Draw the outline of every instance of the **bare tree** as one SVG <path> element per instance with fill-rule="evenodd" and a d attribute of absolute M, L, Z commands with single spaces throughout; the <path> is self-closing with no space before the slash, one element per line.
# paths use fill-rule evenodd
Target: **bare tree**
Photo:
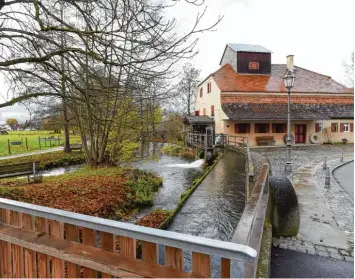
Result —
<path fill-rule="evenodd" d="M 11 84 L 8 100 L 0 105 L 2 107 L 26 100 L 46 101 L 49 97 L 63 103 L 63 114 L 68 108 L 74 116 L 79 129 L 88 163 L 92 165 L 102 164 L 105 160 L 106 152 L 112 130 L 123 125 L 132 126 L 132 121 L 122 121 L 127 113 L 140 107 L 142 111 L 155 111 L 161 99 L 168 98 L 167 94 L 176 85 L 165 81 L 174 79 L 177 63 L 181 60 L 193 57 L 196 53 L 194 49 L 198 40 L 197 35 L 202 32 L 213 28 L 219 21 L 206 28 L 199 28 L 205 10 L 198 16 L 190 31 L 180 36 L 176 34 L 176 21 L 165 17 L 164 10 L 174 7 L 151 0 L 134 0 L 130 1 L 112 0 L 87 1 L 65 0 L 56 1 L 52 0 L 43 2 L 39 0 L 14 0 L 12 4 L 6 2 L 0 12 L 0 71 L 5 72 Z M 141 120 L 146 113 L 140 113 Z M 15 10 L 10 5 L 17 5 Z"/>
<path fill-rule="evenodd" d="M 354 52 L 352 52 L 351 57 L 349 62 L 345 61 L 343 61 L 343 65 L 345 73 L 345 81 L 348 86 L 353 87 L 354 87 Z"/>
<path fill-rule="evenodd" d="M 181 80 L 178 85 L 178 90 L 176 94 L 176 98 L 181 106 L 183 113 L 190 115 L 192 114 L 195 101 L 196 97 L 196 89 L 199 82 L 200 70 L 193 67 L 190 63 L 186 63 L 183 67 L 183 72 Z"/>

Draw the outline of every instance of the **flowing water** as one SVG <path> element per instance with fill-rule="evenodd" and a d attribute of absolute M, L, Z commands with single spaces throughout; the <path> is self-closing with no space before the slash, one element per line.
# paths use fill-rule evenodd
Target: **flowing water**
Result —
<path fill-rule="evenodd" d="M 83 167 L 83 165 L 79 164 L 81 165 L 74 165 L 63 167 L 54 168 L 46 170 L 41 171 L 42 176 L 55 176 L 64 175 L 62 174 L 73 172 Z"/>
<path fill-rule="evenodd" d="M 175 217 L 171 225 L 168 230 L 198 236 L 226 241 L 230 241 L 237 226 L 244 209 L 245 203 L 245 155 L 230 151 L 225 151 L 223 156 L 217 164 L 189 198 L 180 211 Z M 154 207 L 155 208 L 173 209 L 179 199 L 181 194 L 186 188 L 190 187 L 197 172 L 201 171 L 199 166 L 203 165 L 203 160 L 193 161 L 176 157 L 163 155 L 155 161 L 149 161 L 139 164 L 138 168 L 151 170 L 163 177 L 163 186 L 157 194 Z M 219 276 L 220 258 L 216 257 L 212 257 L 212 273 L 213 277 Z M 184 253 L 184 269 L 191 272 L 191 252 Z M 164 250 L 160 246 L 160 263 L 164 264 Z"/>
<path fill-rule="evenodd" d="M 193 180 L 199 176 L 202 172 L 202 166 L 205 160 L 194 160 L 161 154 L 161 148 L 165 145 L 162 143 L 151 143 L 144 152 L 145 156 L 149 153 L 151 155 L 150 159 L 139 162 L 133 165 L 136 167 L 143 170 L 149 170 L 154 172 L 163 178 L 163 186 L 158 191 L 154 201 L 154 205 L 141 211 L 129 221 L 134 223 L 138 218 L 142 217 L 154 209 L 166 209 L 171 210 L 175 208 L 179 200 L 182 193 L 192 185 Z"/>

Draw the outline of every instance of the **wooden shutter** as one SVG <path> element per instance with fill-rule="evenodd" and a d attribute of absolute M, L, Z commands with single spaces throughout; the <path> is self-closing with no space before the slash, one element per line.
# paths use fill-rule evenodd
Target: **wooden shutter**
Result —
<path fill-rule="evenodd" d="M 203 97 L 203 88 L 200 88 L 200 98 Z"/>
<path fill-rule="evenodd" d="M 337 123 L 331 123 L 331 132 L 336 132 L 336 127 Z"/>
<path fill-rule="evenodd" d="M 239 125 L 237 124 L 235 124 L 235 133 L 239 133 Z"/>
<path fill-rule="evenodd" d="M 344 123 L 340 123 L 340 132 L 344 132 Z"/>
<path fill-rule="evenodd" d="M 315 123 L 315 132 L 319 132 L 320 130 L 320 124 L 319 123 Z"/>
<path fill-rule="evenodd" d="M 350 123 L 350 132 L 353 132 L 353 124 L 355 123 Z"/>
<path fill-rule="evenodd" d="M 246 126 L 246 133 L 250 133 L 250 123 L 247 123 Z"/>
<path fill-rule="evenodd" d="M 211 108 L 211 116 L 214 116 L 214 105 L 212 105 Z"/>
<path fill-rule="evenodd" d="M 199 116 L 199 111 L 197 111 L 199 110 L 195 111 L 195 116 Z"/>
<path fill-rule="evenodd" d="M 276 133 L 276 125 L 278 124 L 273 123 L 272 126 L 272 133 Z"/>
<path fill-rule="evenodd" d="M 206 113 L 206 108 L 203 108 L 203 114 L 205 117 Z"/>

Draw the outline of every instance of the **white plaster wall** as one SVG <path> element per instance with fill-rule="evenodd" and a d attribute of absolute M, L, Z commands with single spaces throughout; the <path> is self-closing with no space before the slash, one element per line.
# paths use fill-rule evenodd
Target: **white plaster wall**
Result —
<path fill-rule="evenodd" d="M 224 133 L 224 124 L 222 120 L 227 118 L 221 107 L 221 93 L 217 85 L 212 77 L 210 77 L 202 84 L 197 88 L 196 95 L 197 93 L 195 104 L 195 111 L 198 110 L 200 111 L 200 115 L 203 115 L 203 108 L 206 108 L 206 115 L 211 117 L 211 106 L 214 105 L 214 114 L 216 133 Z M 208 82 L 211 82 L 211 92 L 207 94 L 207 86 Z M 203 96 L 204 97 L 200 98 L 200 88 L 203 87 Z"/>

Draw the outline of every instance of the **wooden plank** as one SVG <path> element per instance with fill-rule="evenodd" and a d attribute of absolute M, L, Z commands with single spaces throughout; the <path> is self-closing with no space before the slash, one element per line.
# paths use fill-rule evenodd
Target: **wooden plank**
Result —
<path fill-rule="evenodd" d="M 24 250 L 25 264 L 25 277 L 28 278 L 36 278 L 37 276 L 37 269 L 36 252 L 25 248 Z M 23 227 L 25 230 L 34 231 L 35 229 L 35 217 L 28 214 L 23 214 L 22 219 L 23 217 Z"/>
<path fill-rule="evenodd" d="M 50 258 L 45 254 L 41 253 L 37 253 L 37 264 L 38 278 L 49 278 L 50 276 L 50 269 L 49 271 L 50 263 Z M 44 218 L 40 217 L 36 217 L 36 221 L 35 226 L 36 224 L 35 231 L 44 234 L 49 234 L 49 231 L 48 220 Z"/>
<path fill-rule="evenodd" d="M 76 243 L 79 242 L 79 232 L 78 227 L 70 224 L 65 224 L 66 235 L 66 239 L 68 240 Z M 80 270 L 78 265 L 68 262 L 67 263 L 67 268 L 68 278 L 79 278 L 80 276 Z"/>
<path fill-rule="evenodd" d="M 64 278 L 65 276 L 65 268 L 64 261 L 60 259 L 56 258 L 52 258 L 52 274 L 54 278 Z M 55 237 L 60 239 L 64 239 L 64 225 L 62 222 L 54 221 L 56 220 L 51 220 L 51 235 Z"/>
<path fill-rule="evenodd" d="M 200 253 L 196 252 L 192 252 L 192 272 L 199 277 L 211 277 L 211 262 L 210 255 Z"/>
<path fill-rule="evenodd" d="M 231 274 L 230 273 L 230 259 L 222 258 L 221 259 L 221 278 L 230 278 Z"/>
<path fill-rule="evenodd" d="M 113 252 L 115 247 L 114 236 L 113 234 L 108 233 L 104 232 L 100 232 L 100 234 L 101 248 L 107 251 L 109 251 Z M 102 278 L 112 278 L 112 276 L 110 274 L 104 273 L 102 274 Z"/>
<path fill-rule="evenodd" d="M 158 246 L 156 243 L 146 242 L 147 241 L 142 241 L 142 260 L 149 262 L 156 263 L 158 263 Z"/>
<path fill-rule="evenodd" d="M 89 246 L 96 247 L 96 231 L 86 228 L 82 228 L 82 243 L 85 245 Z M 84 267 L 83 270 L 83 277 L 86 278 L 96 278 L 97 276 L 97 272 L 94 270 L 90 268 Z"/>
<path fill-rule="evenodd" d="M 11 244 L 4 241 L 0 241 L 1 246 L 0 247 L 0 258 L 1 258 L 0 262 L 1 278 L 12 278 L 12 274 L 11 255 Z M 9 224 L 10 222 L 10 210 L 5 209 L 1 209 L 0 212 L 0 216 L 1 222 L 5 224 Z"/>
<path fill-rule="evenodd" d="M 166 246 L 165 249 L 165 264 L 166 266 L 170 266 L 177 270 L 183 270 L 183 253 L 182 249 L 173 247 Z"/>
<path fill-rule="evenodd" d="M 120 236 L 119 238 L 120 250 L 120 254 L 129 257 L 136 258 L 136 241 L 135 239 L 123 236 Z"/>
<path fill-rule="evenodd" d="M 16 278 L 23 278 L 24 276 L 24 252 L 23 247 L 21 247 L 17 245 L 11 245 L 12 253 L 12 267 L 13 277 Z M 21 228 L 22 226 L 22 213 L 17 212 L 15 211 L 11 211 L 10 216 L 10 224 L 13 226 Z"/>
<path fill-rule="evenodd" d="M 83 266 L 84 267 L 91 268 L 101 272 L 110 274 L 116 277 L 145 277 L 168 278 L 176 277 L 177 278 L 190 278 L 195 276 L 195 274 L 176 270 L 171 267 L 164 266 L 121 255 L 117 253 L 106 251 L 99 248 L 89 246 L 53 237 L 47 234 L 43 234 L 36 232 L 27 231 L 4 224 L 0 224 L 0 240 L 8 242 L 41 253 Z"/>

